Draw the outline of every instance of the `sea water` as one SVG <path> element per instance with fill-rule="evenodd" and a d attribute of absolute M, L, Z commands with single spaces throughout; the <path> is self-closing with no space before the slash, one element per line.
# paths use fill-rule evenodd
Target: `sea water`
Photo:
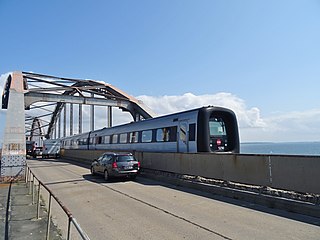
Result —
<path fill-rule="evenodd" d="M 296 155 L 313 155 L 320 156 L 320 142 L 276 142 L 278 143 L 270 142 L 255 142 L 253 143 L 241 143 L 240 146 L 240 153 L 259 154 L 275 154 Z"/>

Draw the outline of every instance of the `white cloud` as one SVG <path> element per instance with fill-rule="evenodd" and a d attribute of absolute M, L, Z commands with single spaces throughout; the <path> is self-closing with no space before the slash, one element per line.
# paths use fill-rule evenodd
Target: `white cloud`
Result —
<path fill-rule="evenodd" d="M 264 120 L 260 117 L 260 111 L 257 107 L 249 108 L 246 105 L 244 100 L 230 93 L 223 93 L 200 95 L 195 95 L 191 93 L 187 93 L 183 95 L 177 96 L 164 96 L 156 97 L 143 95 L 136 97 L 141 100 L 152 109 L 152 110 L 160 115 L 201 107 L 210 105 L 228 108 L 232 110 L 236 113 L 238 121 L 240 128 L 246 129 L 257 128 L 265 128 L 266 124 Z"/>
<path fill-rule="evenodd" d="M 320 109 L 311 109 L 300 112 L 294 111 L 296 112 L 279 113 L 275 116 L 270 116 L 264 119 L 266 126 L 261 129 L 257 129 L 257 135 L 260 135 L 267 141 L 320 141 Z"/>

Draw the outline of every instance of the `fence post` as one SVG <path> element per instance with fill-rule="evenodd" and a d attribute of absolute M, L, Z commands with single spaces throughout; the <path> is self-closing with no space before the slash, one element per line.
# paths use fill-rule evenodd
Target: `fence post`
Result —
<path fill-rule="evenodd" d="M 47 226 L 46 240 L 49 240 L 50 224 L 51 214 L 51 194 L 49 191 L 49 202 L 48 211 Z"/>
<path fill-rule="evenodd" d="M 27 177 L 26 184 L 26 188 L 28 188 L 29 180 L 29 167 L 26 169 L 28 169 L 27 172 Z"/>
<path fill-rule="evenodd" d="M 38 187 L 38 193 L 37 208 L 37 219 L 41 218 L 40 217 L 40 191 L 41 185 L 38 179 L 39 186 Z"/>
<path fill-rule="evenodd" d="M 30 196 L 31 192 L 31 169 L 30 171 L 30 175 L 29 178 L 30 176 L 29 181 L 29 191 L 28 193 Z"/>
<path fill-rule="evenodd" d="M 26 166 L 25 173 L 25 183 L 27 183 L 27 175 L 28 171 L 27 173 L 28 167 L 29 166 Z"/>
<path fill-rule="evenodd" d="M 35 193 L 34 189 L 35 187 L 35 178 L 33 174 L 32 188 L 32 205 L 34 205 L 34 201 Z"/>
<path fill-rule="evenodd" d="M 71 223 L 72 217 L 69 216 L 68 219 L 68 225 L 67 240 L 71 239 L 70 238 L 71 230 Z"/>

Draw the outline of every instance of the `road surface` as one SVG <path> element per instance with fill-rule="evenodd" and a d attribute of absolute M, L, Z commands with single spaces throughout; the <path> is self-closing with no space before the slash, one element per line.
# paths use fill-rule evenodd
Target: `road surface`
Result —
<path fill-rule="evenodd" d="M 230 239 L 234 240 L 265 239 L 315 239 L 320 240 L 320 219 L 294 214 L 259 206 L 245 202 L 233 200 L 159 182 L 145 178 L 139 177 L 134 181 L 118 179 L 105 182 L 102 177 L 90 175 L 89 169 L 61 160 L 44 160 L 40 159 L 34 160 L 28 159 L 27 163 L 38 178 L 45 183 L 68 208 L 81 226 L 91 239 L 132 239 L 161 240 L 166 239 L 170 240 L 177 239 L 212 239 L 221 240 Z M 66 217 L 54 207 L 53 211 L 54 221 L 58 223 L 62 231 L 66 231 Z"/>

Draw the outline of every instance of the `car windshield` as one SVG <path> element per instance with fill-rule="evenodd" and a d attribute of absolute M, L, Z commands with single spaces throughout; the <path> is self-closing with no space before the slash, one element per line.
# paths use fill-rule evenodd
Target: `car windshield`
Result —
<path fill-rule="evenodd" d="M 117 160 L 115 161 L 120 162 L 126 162 L 135 161 L 134 157 L 129 155 L 124 155 L 122 156 L 118 156 Z"/>

